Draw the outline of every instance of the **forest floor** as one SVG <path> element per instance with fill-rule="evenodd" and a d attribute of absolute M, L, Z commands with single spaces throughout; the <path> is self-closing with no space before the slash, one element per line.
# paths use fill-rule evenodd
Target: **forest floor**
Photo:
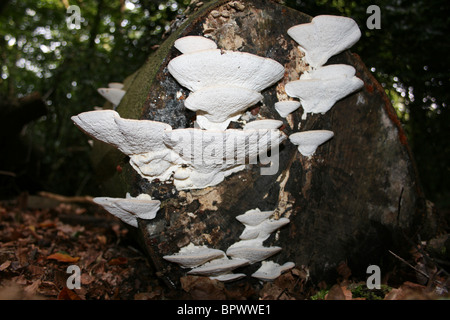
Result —
<path fill-rule="evenodd" d="M 251 284 L 247 281 L 225 284 L 205 277 L 187 276 L 181 279 L 182 288 L 178 291 L 169 290 L 155 277 L 150 264 L 129 230 L 120 221 L 86 199 L 76 199 L 79 203 L 68 202 L 61 198 L 23 195 L 14 200 L 0 202 L 0 300 L 29 300 L 33 299 L 48 300 L 140 300 L 202 299 L 255 300 L 394 300 L 417 299 L 426 300 L 449 299 L 450 277 L 441 266 L 422 263 L 426 254 L 420 250 L 411 250 L 411 257 L 398 257 L 400 267 L 390 271 L 383 278 L 381 289 L 368 289 L 365 282 L 353 278 L 349 267 L 344 262 L 336 269 L 339 276 L 335 283 L 313 283 L 306 271 L 296 267 L 272 282 Z M 78 266 L 80 271 L 80 288 L 68 289 L 75 283 L 74 272 L 67 268 L 72 265 Z M 448 236 L 440 242 L 450 241 Z"/>

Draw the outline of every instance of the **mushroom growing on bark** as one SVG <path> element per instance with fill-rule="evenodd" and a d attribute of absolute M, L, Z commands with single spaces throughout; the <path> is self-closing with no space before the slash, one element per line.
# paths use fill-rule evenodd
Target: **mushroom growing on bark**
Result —
<path fill-rule="evenodd" d="M 207 49 L 207 46 L 200 46 L 198 50 L 186 50 L 175 43 L 175 45 L 183 54 L 169 61 L 168 69 L 174 78 L 184 87 L 192 91 L 185 103 L 185 107 L 197 112 L 197 124 L 204 129 L 216 129 L 225 130 L 231 121 L 237 120 L 246 109 L 263 99 L 260 91 L 272 85 L 284 76 L 284 67 L 274 60 L 243 52 L 215 49 Z M 188 47 L 195 47 L 197 42 L 205 43 L 211 45 L 211 40 L 205 38 L 189 36 L 176 40 Z"/>
<path fill-rule="evenodd" d="M 124 85 L 122 83 L 112 82 L 108 84 L 108 88 L 99 88 L 97 91 L 106 99 L 113 104 L 113 108 L 115 109 L 120 103 L 122 99 L 126 92 L 127 91 L 123 90 Z"/>
<path fill-rule="evenodd" d="M 298 150 L 303 156 L 310 157 L 314 154 L 318 146 L 324 143 L 333 137 L 334 135 L 333 131 L 323 130 L 310 130 L 312 131 L 297 132 L 289 136 L 290 141 L 294 144 L 298 146 Z"/>
<path fill-rule="evenodd" d="M 93 198 L 94 202 L 102 206 L 106 210 L 126 223 L 134 227 L 138 227 L 137 218 L 148 220 L 154 219 L 160 207 L 160 200 L 153 200 L 148 194 L 142 194 L 134 198 L 127 194 L 126 198 L 119 198 L 99 197 Z"/>
<path fill-rule="evenodd" d="M 287 94 L 292 97 L 299 98 L 304 111 L 303 118 L 309 113 L 325 113 L 332 108 L 337 101 L 362 88 L 365 82 L 355 76 L 355 70 L 353 67 L 344 65 L 331 65 L 316 69 L 302 75 L 299 80 L 293 81 L 286 84 L 285 89 Z"/>
<path fill-rule="evenodd" d="M 253 164 L 260 155 L 267 154 L 268 150 L 275 150 L 281 142 L 286 139 L 285 135 L 278 130 L 265 129 L 257 130 L 242 130 L 232 129 L 223 131 L 217 130 L 205 130 L 190 128 L 172 130 L 170 125 L 155 121 L 122 119 L 117 112 L 110 110 L 101 110 L 82 113 L 72 118 L 76 125 L 91 136 L 114 146 L 130 157 L 130 164 L 140 175 L 150 181 L 157 179 L 161 181 L 166 181 L 172 178 L 177 190 L 194 189 L 201 189 L 218 184 L 231 174 L 245 169 L 247 160 Z"/>
<path fill-rule="evenodd" d="M 343 51 L 352 47 L 361 37 L 361 32 L 356 22 L 351 18 L 327 15 L 322 15 L 314 17 L 311 22 L 294 26 L 288 29 L 287 33 L 299 44 L 301 49 L 305 52 L 305 59 L 314 69 L 325 64 L 329 58 Z"/>
<path fill-rule="evenodd" d="M 224 252 L 220 250 L 214 249 L 209 248 L 205 246 L 196 246 L 191 243 L 188 246 L 181 248 L 179 252 L 173 255 L 167 255 L 162 257 L 167 261 L 174 262 L 180 264 L 184 268 L 193 268 L 203 264 L 211 260 L 225 256 Z"/>
<path fill-rule="evenodd" d="M 278 277 L 283 273 L 294 267 L 296 265 L 292 262 L 288 262 L 282 265 L 280 265 L 272 261 L 263 261 L 261 266 L 256 272 L 251 275 L 252 277 L 257 278 L 264 281 L 270 281 L 274 280 Z"/>

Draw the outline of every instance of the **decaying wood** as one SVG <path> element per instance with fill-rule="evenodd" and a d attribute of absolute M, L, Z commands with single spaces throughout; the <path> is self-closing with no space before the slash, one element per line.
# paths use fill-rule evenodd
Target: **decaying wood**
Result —
<path fill-rule="evenodd" d="M 179 191 L 170 183 L 149 183 L 132 170 L 123 154 L 99 144 L 95 162 L 102 168 L 105 196 L 122 197 L 129 191 L 133 197 L 145 192 L 162 201 L 161 209 L 156 219 L 148 222 L 140 221 L 140 230 L 151 258 L 160 276 L 170 285 L 179 286 L 179 279 L 187 270 L 163 260 L 162 256 L 174 253 L 191 242 L 196 244 L 224 250 L 237 241 L 244 227 L 234 218 L 250 209 L 276 210 L 276 216 L 289 218 L 291 222 L 263 244 L 280 246 L 284 249 L 270 260 L 280 263 L 292 261 L 308 270 L 313 278 L 320 279 L 334 276 L 335 269 L 341 261 L 347 261 L 354 275 L 365 274 L 368 265 L 384 263 L 389 250 L 401 251 L 405 244 L 405 235 L 412 236 L 418 232 L 424 237 L 434 231 L 424 204 L 424 200 L 406 138 L 393 109 L 381 86 L 372 76 L 358 56 L 348 51 L 331 58 L 328 64 L 344 63 L 354 66 L 365 84 L 364 88 L 340 101 L 325 115 L 310 115 L 303 121 L 301 108 L 286 119 L 280 117 L 274 108 L 274 103 L 287 97 L 283 87 L 288 81 L 297 80 L 306 67 L 297 44 L 285 33 L 289 27 L 310 21 L 311 17 L 271 1 L 244 1 L 214 1 L 191 9 L 189 17 L 180 18 L 179 25 L 143 67 L 126 81 L 127 92 L 117 110 L 123 118 L 149 119 L 168 123 L 174 128 L 192 127 L 195 114 L 183 107 L 183 99 L 190 93 L 177 83 L 167 71 L 167 62 L 180 54 L 173 46 L 173 41 L 182 36 L 191 35 L 207 36 L 217 42 L 219 48 L 247 52 L 274 59 L 286 67 L 286 75 L 280 82 L 262 92 L 264 99 L 254 110 L 263 118 L 279 119 L 284 121 L 283 131 L 288 135 L 295 132 L 317 129 L 332 130 L 335 134 L 333 139 L 319 148 L 312 160 L 301 156 L 295 146 L 285 141 L 280 150 L 280 166 L 276 175 L 264 176 L 260 174 L 260 165 L 251 165 L 249 169 L 234 174 L 218 185 L 201 190 Z M 249 275 L 260 265 L 256 264 L 238 270 Z M 255 281 L 248 277 L 239 281 Z M 119 164 L 123 170 L 115 170 Z"/>

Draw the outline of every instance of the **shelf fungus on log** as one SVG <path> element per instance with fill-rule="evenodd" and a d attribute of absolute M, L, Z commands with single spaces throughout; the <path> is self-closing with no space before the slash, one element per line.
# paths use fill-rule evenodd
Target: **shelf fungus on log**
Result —
<path fill-rule="evenodd" d="M 302 121 L 300 112 L 293 112 L 286 118 L 281 117 L 274 106 L 277 101 L 291 100 L 285 90 L 287 83 L 309 77 L 323 77 L 327 70 L 307 64 L 298 43 L 286 31 L 293 26 L 311 24 L 312 17 L 274 1 L 256 0 L 240 0 L 244 10 L 230 10 L 230 4 L 237 1 L 212 0 L 191 11 L 149 58 L 141 68 L 124 80 L 127 92 L 116 109 L 122 118 L 112 113 L 97 114 L 90 124 L 82 123 L 86 115 L 75 119 L 93 136 L 98 132 L 101 141 L 94 140 L 93 166 L 104 195 L 119 197 L 129 191 L 133 195 L 145 193 L 160 201 L 165 214 L 157 214 L 154 220 L 138 220 L 138 232 L 158 277 L 168 286 L 181 289 L 180 278 L 186 275 L 186 270 L 162 257 L 172 255 L 190 242 L 225 251 L 240 239 L 244 226 L 235 217 L 250 209 L 275 210 L 274 217 L 289 219 L 289 224 L 272 233 L 264 242 L 264 247 L 282 247 L 272 261 L 292 261 L 298 266 L 305 266 L 312 279 L 334 281 L 337 267 L 341 261 L 346 261 L 356 277 L 365 277 L 368 264 L 379 261 L 381 269 L 388 256 L 388 249 L 400 251 L 410 246 L 407 238 L 419 234 L 425 239 L 434 234 L 436 218 L 433 212 L 428 211 L 407 139 L 389 98 L 358 55 L 346 50 L 329 58 L 327 64 L 351 65 L 365 85 L 360 90 L 342 98 L 325 114 L 312 114 Z M 336 133 L 332 141 L 320 149 L 320 158 L 309 161 L 298 155 L 298 146 L 291 143 L 282 143 L 277 153 L 278 167 L 271 175 L 262 175 L 260 162 L 239 167 L 206 166 L 201 169 L 178 153 L 183 148 L 176 141 L 183 135 L 195 139 L 212 130 L 194 129 L 196 113 L 201 118 L 200 110 L 192 111 L 185 107 L 186 97 L 206 87 L 215 87 L 216 82 L 222 86 L 236 86 L 260 93 L 264 98 L 253 109 L 244 111 L 245 116 L 229 126 L 240 126 L 244 123 L 260 119 L 281 119 L 283 135 L 289 136 L 301 128 L 306 131 L 325 128 Z M 214 130 L 203 138 L 210 142 L 193 149 L 197 152 L 206 146 L 211 151 L 219 146 L 211 141 L 217 138 L 221 141 L 243 136 L 250 142 L 245 144 L 248 152 L 235 152 L 235 156 L 257 155 L 258 130 Z M 214 76 L 214 82 L 202 78 L 197 84 L 197 72 L 216 69 L 206 69 L 207 65 L 216 63 L 206 58 L 193 62 L 186 70 L 188 58 L 212 53 L 221 59 L 228 59 L 224 72 Z M 187 50 L 182 54 L 174 45 L 175 41 L 186 36 L 202 36 L 212 40 L 221 49 Z M 279 81 L 268 87 L 260 80 L 247 88 L 245 84 L 257 79 L 267 62 L 266 57 L 281 64 Z M 247 77 L 237 77 L 235 57 L 253 54 L 262 60 L 250 69 L 243 65 Z M 177 63 L 198 86 L 181 83 L 168 71 Z M 260 267 L 256 264 L 246 264 L 232 272 L 251 275 Z M 207 184 L 202 170 L 218 171 L 222 177 Z M 250 276 L 240 280 L 259 286 L 258 280 Z M 237 277 L 228 271 L 219 274 L 223 279 Z M 350 81 L 353 70 L 346 68 L 344 79 Z M 309 59 L 317 50 L 306 47 Z M 181 189 L 187 186 L 209 187 L 199 189 Z M 212 13 L 227 12 L 227 18 Z M 239 151 L 227 143 L 227 150 Z M 120 173 L 116 169 L 118 163 L 124 168 Z M 175 164 L 167 160 L 177 155 Z M 324 37 L 317 33 L 311 40 Z"/>
<path fill-rule="evenodd" d="M 122 119 L 117 112 L 110 110 L 101 110 L 82 113 L 72 118 L 76 125 L 91 136 L 114 146 L 130 157 L 130 164 L 140 175 L 150 181 L 156 180 L 167 181 L 171 179 L 178 190 L 193 189 L 201 189 L 219 184 L 226 177 L 236 172 L 244 170 L 247 163 L 256 164 L 259 157 L 266 155 L 270 150 L 278 148 L 279 144 L 287 138 L 281 131 L 269 129 L 251 130 L 243 130 L 231 129 L 223 131 L 217 130 L 204 130 L 191 128 L 179 129 L 172 129 L 170 125 L 155 121 Z"/>
<path fill-rule="evenodd" d="M 198 50 L 192 49 L 187 52 L 180 49 L 183 54 L 171 60 L 168 65 L 169 73 L 184 87 L 192 91 L 185 103 L 185 107 L 197 113 L 197 122 L 200 128 L 225 130 L 229 125 L 231 121 L 236 121 L 246 109 L 262 100 L 260 91 L 272 85 L 281 79 L 284 74 L 284 67 L 276 61 L 271 59 L 244 52 L 218 49 L 207 49 L 201 45 Z M 175 46 L 179 49 L 178 41 L 191 48 L 195 48 L 195 43 L 200 42 L 210 44 L 211 40 L 188 36 L 175 40 Z"/>
<path fill-rule="evenodd" d="M 261 267 L 254 273 L 251 276 L 260 280 L 265 281 L 272 281 L 279 277 L 281 274 L 293 268 L 296 265 L 292 262 L 288 262 L 282 265 L 280 265 L 272 261 L 263 261 Z"/>
<path fill-rule="evenodd" d="M 275 103 L 274 107 L 281 117 L 285 118 L 290 114 L 299 108 L 300 108 L 301 104 L 299 101 L 280 101 Z"/>
<path fill-rule="evenodd" d="M 297 42 L 305 53 L 305 59 L 312 67 L 316 68 L 325 64 L 329 58 L 343 51 L 352 47 L 361 37 L 361 32 L 356 22 L 351 18 L 327 15 L 321 15 L 313 18 L 311 22 L 294 26 L 288 29 L 287 33 Z"/>
<path fill-rule="evenodd" d="M 355 70 L 352 66 L 338 65 L 331 65 L 316 69 L 302 75 L 299 80 L 293 81 L 286 84 L 285 88 L 288 95 L 295 98 L 299 98 L 304 111 L 303 116 L 304 120 L 307 114 L 311 113 L 315 114 L 319 113 L 324 114 L 330 110 L 335 104 L 339 100 L 360 89 L 364 86 L 364 82 L 355 76 Z"/>
<path fill-rule="evenodd" d="M 334 132 L 327 130 L 310 130 L 312 131 L 307 131 L 294 133 L 289 136 L 290 141 L 294 144 L 298 146 L 299 152 L 304 156 L 309 157 L 313 156 L 318 146 L 324 143 L 330 139 L 334 136 Z"/>
<path fill-rule="evenodd" d="M 187 36 L 176 40 L 174 43 L 175 48 L 176 48 L 182 53 L 189 53 L 204 50 L 213 49 L 217 49 L 217 46 L 215 42 L 207 38 L 200 36 Z"/>
<path fill-rule="evenodd" d="M 98 93 L 101 95 L 107 100 L 112 103 L 114 109 L 119 105 L 126 92 L 127 91 L 123 90 L 124 85 L 121 83 L 117 83 L 113 82 L 108 84 L 108 88 L 101 88 L 97 89 Z"/>
<path fill-rule="evenodd" d="M 275 130 L 280 128 L 283 124 L 283 122 L 279 120 L 271 119 L 263 119 L 261 120 L 257 120 L 249 122 L 244 125 L 243 130 L 252 130 L 268 129 Z"/>
<path fill-rule="evenodd" d="M 176 263 L 180 265 L 184 268 L 192 268 L 197 267 L 209 261 L 217 258 L 221 258 L 225 257 L 225 252 L 215 249 L 208 248 L 207 246 L 196 246 L 191 243 L 188 246 L 181 248 L 179 252 L 173 255 L 167 255 L 163 257 L 165 260 Z"/>
<path fill-rule="evenodd" d="M 285 218 L 275 219 L 270 219 L 274 211 L 261 211 L 257 208 L 248 211 L 242 215 L 236 217 L 237 220 L 244 224 L 245 228 L 240 237 L 241 240 L 233 244 L 227 249 L 226 254 L 231 257 L 245 259 L 250 261 L 250 264 L 263 260 L 277 253 L 281 250 L 281 247 L 264 247 L 263 242 L 268 239 L 271 234 L 276 230 L 289 223 L 289 219 Z"/>
<path fill-rule="evenodd" d="M 131 197 L 128 193 L 126 198 L 97 197 L 93 199 L 95 203 L 101 205 L 104 209 L 124 222 L 134 227 L 138 227 L 137 217 L 144 220 L 151 220 L 155 218 L 157 213 L 160 208 L 160 201 L 152 199 L 149 195 L 145 194 L 138 195 L 137 197 Z"/>

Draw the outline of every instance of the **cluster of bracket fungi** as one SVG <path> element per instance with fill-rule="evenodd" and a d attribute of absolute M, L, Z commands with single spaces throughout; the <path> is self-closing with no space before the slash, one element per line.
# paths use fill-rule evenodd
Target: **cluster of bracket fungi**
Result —
<path fill-rule="evenodd" d="M 263 99 L 261 91 L 283 79 L 285 68 L 276 61 L 249 53 L 217 49 L 216 42 L 201 36 L 188 36 L 176 40 L 174 45 L 182 54 L 168 62 L 168 71 L 180 85 L 191 91 L 183 106 L 197 113 L 194 128 L 174 129 L 168 124 L 155 121 L 122 119 L 115 110 L 101 110 L 82 113 L 72 118 L 76 125 L 88 134 L 117 148 L 130 157 L 130 164 L 141 176 L 151 182 L 156 179 L 163 182 L 172 179 L 177 190 L 201 189 L 220 184 L 228 175 L 246 169 L 246 162 L 224 161 L 238 154 L 252 163 L 264 152 L 271 150 L 287 138 L 279 129 L 284 122 L 273 119 L 256 120 L 246 123 L 243 129 L 228 129 L 230 122 L 238 120 L 247 109 Z M 308 113 L 325 113 L 339 100 L 361 88 L 364 82 L 355 76 L 355 69 L 348 65 L 324 65 L 330 57 L 348 49 L 359 40 L 361 33 L 356 23 L 350 18 L 325 15 L 315 17 L 311 22 L 292 27 L 287 32 L 299 45 L 310 68 L 298 80 L 287 83 L 285 89 L 288 96 L 300 100 L 278 101 L 274 107 L 283 119 L 302 106 L 304 120 Z M 221 281 L 230 281 L 242 278 L 245 274 L 231 272 L 239 267 L 260 262 L 262 266 L 251 276 L 263 280 L 270 281 L 295 265 L 291 261 L 282 265 L 264 260 L 279 252 L 281 247 L 264 247 L 263 243 L 273 232 L 289 222 L 287 218 L 271 218 L 274 212 L 254 209 L 236 217 L 245 227 L 238 241 L 224 251 L 190 243 L 177 252 L 162 258 L 186 268 L 191 268 L 188 274 L 208 276 Z M 101 197 L 93 199 L 108 211 L 130 225 L 137 227 L 138 219 L 153 220 L 160 208 L 160 202 L 143 193 L 134 198 L 127 194 L 126 198 Z M 292 133 L 289 138 L 303 156 L 310 157 L 315 153 L 317 147 L 333 137 L 334 133 L 326 129 Z M 121 84 L 112 83 L 108 88 L 102 88 L 98 91 L 116 107 L 125 93 Z M 196 160 L 200 154 L 201 162 Z"/>

